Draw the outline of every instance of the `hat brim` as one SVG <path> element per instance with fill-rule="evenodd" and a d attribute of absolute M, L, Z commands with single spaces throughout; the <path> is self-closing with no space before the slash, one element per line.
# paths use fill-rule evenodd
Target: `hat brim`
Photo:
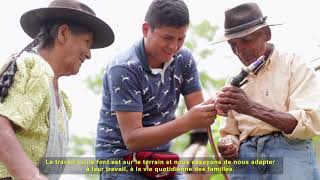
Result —
<path fill-rule="evenodd" d="M 218 38 L 210 43 L 212 45 L 223 42 L 233 39 L 243 37 L 248 35 L 264 27 L 269 26 L 273 26 L 282 25 L 281 23 L 277 24 L 268 24 L 264 23 L 246 29 L 238 32 L 227 34 L 226 34 L 223 36 Z"/>
<path fill-rule="evenodd" d="M 67 20 L 82 25 L 89 28 L 93 32 L 94 36 L 93 42 L 91 48 L 93 49 L 106 47 L 110 45 L 114 42 L 114 34 L 112 30 L 109 25 L 102 20 L 97 17 L 85 12 L 74 9 L 66 8 L 55 7 L 51 8 L 41 8 L 32 10 L 25 13 L 21 16 L 20 21 L 21 26 L 25 33 L 31 37 L 31 38 L 35 38 L 40 31 L 40 27 L 43 22 L 47 21 L 60 19 Z"/>

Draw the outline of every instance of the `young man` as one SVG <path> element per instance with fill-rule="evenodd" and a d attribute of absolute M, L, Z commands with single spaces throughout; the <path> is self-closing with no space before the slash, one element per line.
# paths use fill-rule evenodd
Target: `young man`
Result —
<path fill-rule="evenodd" d="M 142 26 L 143 38 L 126 51 L 120 54 L 108 65 L 103 81 L 103 105 L 100 114 L 100 118 L 97 131 L 96 154 L 98 159 L 122 159 L 134 152 L 147 151 L 164 152 L 168 152 L 170 145 L 170 140 L 192 129 L 199 128 L 204 128 L 213 123 L 216 114 L 212 100 L 210 99 L 203 103 L 203 97 L 199 81 L 199 77 L 194 58 L 189 50 L 182 48 L 186 35 L 189 23 L 189 13 L 186 4 L 181 0 L 154 0 L 151 4 L 145 17 L 145 21 Z M 100 179 L 107 179 L 111 178 L 122 179 L 126 179 L 130 177 L 141 179 L 146 177 L 136 172 L 125 174 L 103 172 Z M 184 96 L 187 107 L 189 111 L 181 117 L 176 118 L 175 113 L 181 93 Z"/>
<path fill-rule="evenodd" d="M 276 165 L 263 166 L 259 165 L 248 165 L 237 167 L 231 175 L 231 179 L 251 180 L 262 179 L 274 180 L 279 179 L 283 180 L 288 179 L 320 179 L 310 138 L 320 134 L 320 88 L 314 70 L 301 61 L 297 55 L 279 52 L 274 45 L 268 42 L 271 38 L 270 24 L 266 23 L 267 16 L 263 16 L 258 4 L 252 3 L 245 3 L 225 11 L 225 36 L 223 40 L 228 42 L 233 52 L 246 67 L 261 56 L 265 55 L 265 63 L 258 71 L 247 76 L 248 83 L 241 88 L 231 86 L 223 88 L 218 94 L 216 101 L 216 108 L 228 115 L 222 124 L 220 131 L 222 138 L 219 144 L 220 153 L 228 159 L 250 160 L 255 160 L 261 158 L 279 158 Z"/>

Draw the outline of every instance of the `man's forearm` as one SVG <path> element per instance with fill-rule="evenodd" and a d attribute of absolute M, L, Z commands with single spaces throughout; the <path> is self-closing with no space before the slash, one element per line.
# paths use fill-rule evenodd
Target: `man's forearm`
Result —
<path fill-rule="evenodd" d="M 248 115 L 249 115 L 256 118 L 261 120 L 271 125 L 276 128 L 277 128 L 287 134 L 291 134 L 295 128 L 298 122 L 291 114 L 284 112 L 277 111 L 264 106 L 260 104 L 254 102 L 248 113 Z"/>
<path fill-rule="evenodd" d="M 133 151 L 137 151 L 154 148 L 163 144 L 168 143 L 168 140 L 171 140 L 180 135 L 192 129 L 185 124 L 184 122 L 184 116 L 181 117 L 169 122 L 158 126 L 144 127 L 139 128 L 133 131 L 132 130 L 131 136 L 130 134 L 126 143 L 127 148 Z"/>

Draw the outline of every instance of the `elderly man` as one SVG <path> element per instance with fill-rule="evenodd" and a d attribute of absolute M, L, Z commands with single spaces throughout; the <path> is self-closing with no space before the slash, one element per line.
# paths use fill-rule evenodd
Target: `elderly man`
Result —
<path fill-rule="evenodd" d="M 310 138 L 320 134 L 320 89 L 314 70 L 306 65 L 296 54 L 285 54 L 278 51 L 273 44 L 268 42 L 271 38 L 271 31 L 265 17 L 256 3 L 245 3 L 225 11 L 225 36 L 217 42 L 228 41 L 234 54 L 239 58 L 243 65 L 248 66 L 261 56 L 265 55 L 265 62 L 260 69 L 246 77 L 247 83 L 240 88 L 231 86 L 225 87 L 217 94 L 216 107 L 220 115 L 228 116 L 223 122 L 220 131 L 222 138 L 218 145 L 220 152 L 224 158 L 246 160 L 250 165 L 235 167 L 235 171 L 230 175 L 231 179 L 282 179 L 320 179 L 316 165 L 316 161 Z M 250 159 L 254 160 L 260 158 L 279 158 L 278 165 L 268 166 L 252 165 Z"/>

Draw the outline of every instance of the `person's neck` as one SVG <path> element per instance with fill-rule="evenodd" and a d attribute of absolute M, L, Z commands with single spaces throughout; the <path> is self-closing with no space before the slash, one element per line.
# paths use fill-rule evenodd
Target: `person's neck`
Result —
<path fill-rule="evenodd" d="M 254 73 L 256 76 L 265 64 L 266 64 L 265 62 L 266 62 L 272 53 L 274 48 L 274 45 L 270 43 L 268 43 L 266 49 L 265 53 L 264 51 L 264 57 L 265 55 L 264 60 L 265 61 L 264 63 L 264 65 L 263 65 L 257 69 Z"/>
<path fill-rule="evenodd" d="M 156 57 L 153 56 L 151 52 L 152 52 L 151 47 L 148 46 L 148 42 L 147 44 L 145 38 L 143 42 L 144 44 L 144 48 L 147 60 L 147 62 L 150 68 L 162 68 L 164 65 L 165 64 L 156 60 Z"/>
<path fill-rule="evenodd" d="M 155 69 L 163 69 L 164 63 L 149 63 L 149 60 L 148 63 L 150 67 L 150 68 Z"/>
<path fill-rule="evenodd" d="M 151 55 L 150 56 L 147 52 L 147 62 L 151 69 L 152 68 L 163 68 L 164 64 L 165 63 L 159 62 Z"/>
<path fill-rule="evenodd" d="M 264 54 L 266 61 L 272 53 L 274 48 L 274 45 L 270 43 L 268 43 L 267 46 L 266 50 Z"/>
<path fill-rule="evenodd" d="M 59 90 L 59 87 L 58 80 L 61 75 L 61 70 L 58 68 L 60 67 L 58 63 L 58 58 L 60 58 L 57 53 L 54 53 L 54 50 L 42 49 L 38 51 L 41 57 L 42 56 L 45 61 L 50 65 L 52 69 L 54 74 L 53 81 L 53 85 L 56 102 L 57 107 L 60 108 Z"/>
<path fill-rule="evenodd" d="M 55 53 L 54 50 L 44 49 L 42 49 L 38 50 L 38 51 L 40 55 L 50 66 L 54 74 L 54 77 L 56 77 L 57 81 L 60 76 L 62 76 L 62 71 L 60 67 L 59 62 L 58 60 L 61 59 L 61 58 L 58 53 Z"/>

